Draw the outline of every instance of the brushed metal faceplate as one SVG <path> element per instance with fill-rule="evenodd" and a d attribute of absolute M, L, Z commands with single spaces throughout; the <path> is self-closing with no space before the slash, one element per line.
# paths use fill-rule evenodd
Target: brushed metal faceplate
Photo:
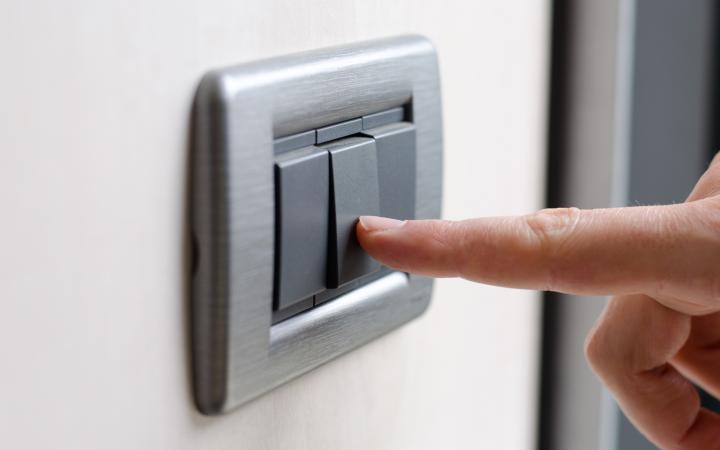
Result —
<path fill-rule="evenodd" d="M 416 130 L 416 218 L 436 218 L 441 214 L 442 138 L 440 87 L 436 54 L 431 44 L 421 36 L 403 36 L 264 60 L 210 72 L 200 82 L 195 101 L 192 177 L 192 232 L 195 250 L 195 262 L 192 277 L 192 331 L 194 390 L 197 407 L 204 414 L 221 414 L 385 333 L 422 313 L 430 302 L 433 280 L 395 272 L 286 321 L 272 326 L 274 221 L 273 139 L 403 105 L 408 108 Z"/>

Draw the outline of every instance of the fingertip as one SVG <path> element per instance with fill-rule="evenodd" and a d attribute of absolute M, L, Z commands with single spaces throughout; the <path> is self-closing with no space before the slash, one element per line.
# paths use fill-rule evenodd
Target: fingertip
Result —
<path fill-rule="evenodd" d="M 457 263 L 459 256 L 451 244 L 453 240 L 449 222 L 437 220 L 409 220 L 403 221 L 384 217 L 364 216 L 359 219 L 357 226 L 357 234 L 360 245 L 371 256 L 383 264 L 393 269 L 428 276 L 455 276 Z"/>
<path fill-rule="evenodd" d="M 359 219 L 359 227 L 364 231 L 369 233 L 385 231 L 402 227 L 407 222 L 400 220 L 385 217 L 375 216 L 361 216 Z"/>
<path fill-rule="evenodd" d="M 403 233 L 394 233 L 391 231 L 398 231 L 405 225 L 406 221 L 376 216 L 361 216 L 356 226 L 356 233 L 360 246 L 371 256 L 384 265 L 394 269 L 399 270 L 397 262 L 393 256 L 393 248 L 396 244 L 397 240 L 402 238 Z"/>

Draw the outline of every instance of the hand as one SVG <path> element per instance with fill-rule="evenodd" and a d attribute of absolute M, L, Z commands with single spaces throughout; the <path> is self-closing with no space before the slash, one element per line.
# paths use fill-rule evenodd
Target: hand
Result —
<path fill-rule="evenodd" d="M 592 368 L 613 393 L 627 416 L 653 442 L 664 449 L 720 449 L 720 415 L 702 408 L 693 382 L 716 396 L 720 396 L 720 215 L 720 157 L 716 157 L 685 204 L 593 210 L 551 209 L 520 217 L 481 218 L 456 222 L 439 220 L 401 221 L 375 217 L 361 217 L 357 227 L 357 236 L 364 249 L 383 264 L 398 270 L 436 277 L 462 277 L 469 280 L 507 287 L 546 290 L 583 295 L 614 295 L 586 341 L 586 354 Z"/>

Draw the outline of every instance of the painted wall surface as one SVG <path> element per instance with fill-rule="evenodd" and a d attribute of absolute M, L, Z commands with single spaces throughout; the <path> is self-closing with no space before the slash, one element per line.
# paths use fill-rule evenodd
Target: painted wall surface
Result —
<path fill-rule="evenodd" d="M 526 213 L 542 206 L 549 11 L 548 1 L 277 0 L 49 1 L 4 0 L 0 6 L 0 290 L 0 438 L 1 448 L 145 449 L 342 449 L 531 448 L 534 440 L 538 351 L 538 296 L 534 293 L 474 285 L 460 280 L 440 280 L 430 309 L 422 318 L 263 397 L 226 416 L 210 418 L 195 413 L 190 394 L 187 315 L 187 253 L 186 204 L 189 112 L 197 81 L 210 68 L 329 45 L 410 32 L 422 33 L 435 42 L 440 57 L 445 113 L 445 217 Z"/>

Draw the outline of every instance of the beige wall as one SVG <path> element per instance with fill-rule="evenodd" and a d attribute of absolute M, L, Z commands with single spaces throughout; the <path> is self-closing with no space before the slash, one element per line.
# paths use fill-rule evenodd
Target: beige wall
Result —
<path fill-rule="evenodd" d="M 245 0 L 121 0 L 73 2 L 6 0 L 0 5 L 0 254 L 0 448 L 341 449 L 531 448 L 534 436 L 539 304 L 535 293 L 478 286 L 459 281 L 440 281 L 430 311 L 424 317 L 221 418 L 206 418 L 195 413 L 189 393 L 185 291 L 186 260 L 184 250 L 188 117 L 195 85 L 206 69 L 288 52 L 408 32 L 420 32 L 436 42 L 443 80 L 446 147 L 445 216 L 450 217 L 521 213 L 541 207 L 543 186 L 545 99 L 549 5 L 547 1 Z"/>

